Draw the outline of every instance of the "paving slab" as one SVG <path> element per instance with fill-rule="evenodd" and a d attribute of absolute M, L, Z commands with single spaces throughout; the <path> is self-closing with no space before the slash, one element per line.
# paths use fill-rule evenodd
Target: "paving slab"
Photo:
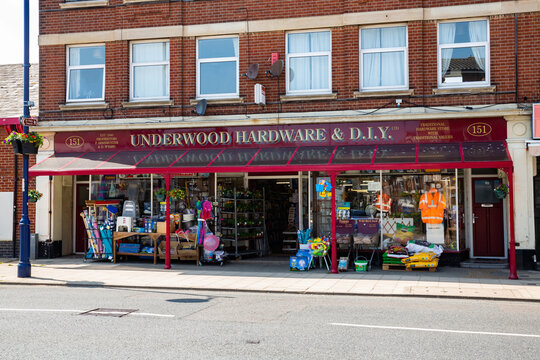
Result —
<path fill-rule="evenodd" d="M 0 260 L 0 284 L 87 286 L 183 289 L 278 292 L 318 294 L 406 296 L 497 299 L 540 302 L 540 271 L 518 271 L 519 280 L 508 280 L 508 271 L 489 269 L 471 269 L 447 267 L 439 268 L 436 273 L 383 271 L 375 268 L 368 272 L 359 272 L 349 271 L 331 275 L 326 269 L 315 269 L 305 272 L 290 272 L 286 261 L 233 261 L 221 267 L 173 263 L 171 269 L 165 270 L 163 264 L 154 265 L 150 262 L 128 262 L 113 264 L 109 262 L 83 262 L 80 256 L 32 261 L 32 278 L 17 278 L 17 259 Z"/>

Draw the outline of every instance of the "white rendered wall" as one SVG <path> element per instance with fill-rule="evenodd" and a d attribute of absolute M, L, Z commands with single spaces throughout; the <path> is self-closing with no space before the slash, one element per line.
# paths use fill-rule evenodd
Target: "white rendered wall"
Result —
<path fill-rule="evenodd" d="M 514 169 L 513 179 L 514 187 L 514 218 L 515 240 L 518 245 L 515 249 L 535 249 L 534 211 L 534 191 L 533 178 L 535 174 L 534 162 L 536 158 L 529 155 L 525 142 L 531 138 L 531 128 L 530 130 L 531 118 L 529 114 L 524 116 L 508 116 L 504 118 L 507 120 L 507 140 L 509 151 L 513 161 Z M 509 229 L 509 215 L 506 220 Z"/>
<path fill-rule="evenodd" d="M 0 192 L 0 219 L 3 219 L 0 228 L 0 241 L 5 241 L 7 240 L 12 241 L 13 235 L 13 209 L 14 201 L 13 192 Z"/>

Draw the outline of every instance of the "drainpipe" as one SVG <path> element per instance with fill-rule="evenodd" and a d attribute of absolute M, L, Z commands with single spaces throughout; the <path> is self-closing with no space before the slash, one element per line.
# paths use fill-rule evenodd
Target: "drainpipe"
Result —
<path fill-rule="evenodd" d="M 28 172 L 29 162 L 29 154 L 23 154 L 23 187 L 22 210 L 22 215 L 20 223 L 20 231 L 21 235 L 20 242 L 20 258 L 18 266 L 18 272 L 17 276 L 21 278 L 31 277 L 31 266 L 29 261 L 30 239 L 30 223 L 28 215 L 28 188 L 29 176 Z M 24 62 L 23 66 L 24 72 L 23 81 L 23 117 L 27 119 L 30 115 L 29 106 L 29 25 L 29 0 L 24 0 Z M 23 130 L 26 135 L 29 131 L 29 127 L 24 125 Z"/>
<path fill-rule="evenodd" d="M 515 102 L 517 104 L 519 100 L 519 77 L 518 56 L 518 16 L 516 12 L 514 15 L 514 25 L 515 29 L 514 29 L 515 51 Z"/>
<path fill-rule="evenodd" d="M 13 212 L 13 218 L 12 220 L 13 224 L 12 239 L 12 257 L 15 258 L 17 257 L 16 245 L 17 231 L 17 215 L 18 183 L 18 159 L 17 155 L 14 155 L 14 182 L 13 195 L 14 199 Z"/>
<path fill-rule="evenodd" d="M 513 172 L 512 168 L 504 169 L 506 173 L 508 178 L 509 188 L 509 201 L 510 223 L 510 231 L 509 268 L 510 272 L 509 279 L 516 280 L 518 279 L 517 271 L 516 266 L 516 251 L 515 247 L 516 245 L 515 241 L 514 212 L 513 187 Z"/>

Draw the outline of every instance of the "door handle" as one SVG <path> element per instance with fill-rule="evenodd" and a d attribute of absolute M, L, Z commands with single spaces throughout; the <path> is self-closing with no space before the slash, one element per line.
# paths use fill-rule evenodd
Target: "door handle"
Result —
<path fill-rule="evenodd" d="M 472 219 L 472 223 L 474 224 L 476 220 L 478 217 L 479 216 L 476 216 L 473 212 L 472 216 L 473 214 Z"/>

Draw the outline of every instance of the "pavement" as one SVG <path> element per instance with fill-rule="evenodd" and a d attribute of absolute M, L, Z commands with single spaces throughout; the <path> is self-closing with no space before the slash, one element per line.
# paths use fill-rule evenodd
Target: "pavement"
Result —
<path fill-rule="evenodd" d="M 210 264 L 199 267 L 191 263 L 179 263 L 173 260 L 171 269 L 165 270 L 163 260 L 154 266 L 150 260 L 126 261 L 114 264 L 108 261 L 84 261 L 80 255 L 60 258 L 32 260 L 31 278 L 17 278 L 17 259 L 0 259 L 0 285 L 37 285 L 132 288 L 190 290 L 234 291 L 331 295 L 374 296 L 398 296 L 506 300 L 540 302 L 540 271 L 518 271 L 519 280 L 508 280 L 508 269 L 475 269 L 451 267 L 439 267 L 436 272 L 417 270 L 411 272 L 396 270 L 385 271 L 375 268 L 368 272 L 356 272 L 352 271 L 330 274 L 326 268 L 319 268 L 304 272 L 289 271 L 287 258 L 260 258 L 229 261 L 223 266 Z"/>

